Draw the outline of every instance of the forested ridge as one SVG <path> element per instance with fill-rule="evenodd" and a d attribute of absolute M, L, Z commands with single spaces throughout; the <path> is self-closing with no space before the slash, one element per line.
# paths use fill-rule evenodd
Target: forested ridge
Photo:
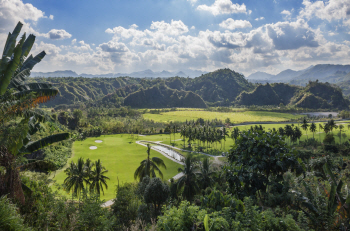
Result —
<path fill-rule="evenodd" d="M 52 100 L 44 104 L 49 107 L 55 107 L 59 105 L 70 105 L 82 102 L 101 102 L 112 101 L 116 103 L 114 106 L 130 106 L 134 108 L 190 107 L 195 108 L 200 108 L 208 106 L 225 106 L 240 105 L 247 106 L 256 105 L 260 106 L 271 105 L 276 105 L 293 106 L 302 108 L 321 109 L 348 109 L 349 101 L 343 96 L 341 88 L 331 84 L 317 81 L 310 81 L 306 87 L 302 87 L 284 83 L 265 84 L 265 85 L 251 83 L 242 75 L 229 69 L 221 69 L 216 71 L 205 74 L 194 79 L 181 77 L 161 78 L 135 78 L 129 77 L 107 78 L 60 77 L 38 78 L 30 78 L 29 82 L 35 81 L 45 83 L 50 83 L 59 90 L 59 94 Z M 346 84 L 341 85 L 341 87 L 346 90 Z M 188 101 L 185 96 L 192 98 Z"/>

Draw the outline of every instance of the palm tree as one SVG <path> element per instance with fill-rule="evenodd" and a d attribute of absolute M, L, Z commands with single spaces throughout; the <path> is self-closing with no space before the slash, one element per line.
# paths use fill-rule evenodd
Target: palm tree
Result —
<path fill-rule="evenodd" d="M 215 175 L 215 173 L 213 170 L 212 172 L 211 163 L 209 159 L 210 158 L 204 158 L 201 164 L 200 168 L 200 172 L 197 173 L 198 177 L 199 175 L 199 180 L 201 183 L 202 189 L 206 189 L 206 188 L 211 186 L 214 181 L 213 179 L 213 175 Z"/>
<path fill-rule="evenodd" d="M 340 144 L 341 142 L 341 133 L 344 128 L 344 125 L 340 124 L 342 125 L 339 125 L 340 135 Z"/>
<path fill-rule="evenodd" d="M 319 127 L 319 141 L 321 142 L 320 136 L 321 132 L 320 132 L 322 128 L 323 131 L 324 128 L 322 124 L 320 122 Z"/>
<path fill-rule="evenodd" d="M 303 122 L 301 126 L 304 131 L 306 131 L 306 135 L 307 135 L 307 131 L 309 126 L 310 126 L 305 118 L 304 117 Z"/>
<path fill-rule="evenodd" d="M 95 168 L 92 172 L 90 178 L 89 176 L 90 184 L 90 190 L 91 192 L 95 192 L 99 195 L 100 195 L 100 191 L 102 191 L 104 196 L 104 192 L 103 188 L 104 186 L 107 190 L 108 188 L 108 184 L 107 186 L 106 180 L 110 180 L 107 176 L 103 175 L 105 174 L 109 171 L 107 170 L 106 170 L 104 166 L 102 166 L 100 159 L 94 163 Z"/>
<path fill-rule="evenodd" d="M 317 128 L 317 127 L 313 121 L 312 124 L 310 126 L 310 131 L 313 132 L 313 140 L 314 138 L 314 134 Z"/>
<path fill-rule="evenodd" d="M 72 198 L 73 196 L 74 195 L 78 195 L 80 200 L 80 193 L 86 189 L 85 186 L 88 186 L 89 184 L 88 178 L 86 174 L 86 167 L 83 158 L 79 158 L 77 164 L 75 164 L 72 160 L 69 167 L 64 171 L 67 175 L 67 177 L 64 181 L 64 186 L 67 191 L 71 191 L 72 189 Z"/>
<path fill-rule="evenodd" d="M 163 174 L 159 168 L 160 167 L 164 167 L 166 170 L 166 165 L 165 165 L 163 160 L 157 157 L 154 157 L 150 158 L 150 151 L 151 147 L 148 143 L 147 146 L 147 151 L 148 157 L 140 163 L 140 165 L 136 170 L 134 174 L 134 179 L 139 179 L 140 182 L 145 176 L 149 176 L 151 178 L 156 177 L 156 175 L 155 171 L 157 171 L 160 177 L 163 178 Z"/>
<path fill-rule="evenodd" d="M 237 139 L 239 135 L 239 131 L 238 127 L 236 127 L 232 130 L 234 131 L 231 133 L 231 138 L 235 140 L 236 142 L 236 138 Z"/>
<path fill-rule="evenodd" d="M 185 164 L 183 168 L 179 168 L 178 170 L 179 174 L 181 172 L 184 174 L 178 180 L 178 191 L 183 190 L 182 194 L 187 200 L 192 201 L 193 197 L 199 190 L 199 188 L 197 182 L 197 177 L 198 167 L 195 162 L 196 162 L 196 160 L 190 153 L 185 159 Z"/>

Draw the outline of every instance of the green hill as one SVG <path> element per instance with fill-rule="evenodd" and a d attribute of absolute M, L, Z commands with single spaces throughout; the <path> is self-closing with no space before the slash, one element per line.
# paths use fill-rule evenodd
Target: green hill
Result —
<path fill-rule="evenodd" d="M 243 75 L 240 74 L 229 69 L 219 69 L 221 70 L 214 71 L 193 79 L 186 84 L 186 90 L 191 91 L 197 94 L 203 98 L 207 102 L 213 103 L 224 102 L 228 100 L 230 102 L 234 101 L 237 96 L 243 91 L 253 90 L 253 84 L 248 82 Z"/>
<path fill-rule="evenodd" d="M 145 89 L 141 89 L 135 92 L 128 95 L 124 100 L 124 105 L 133 107 L 138 108 L 160 108 L 179 107 L 183 107 L 206 108 L 207 107 L 205 103 L 201 97 L 196 94 L 192 92 L 186 91 L 180 91 L 172 89 L 163 84 L 161 84 Z"/>

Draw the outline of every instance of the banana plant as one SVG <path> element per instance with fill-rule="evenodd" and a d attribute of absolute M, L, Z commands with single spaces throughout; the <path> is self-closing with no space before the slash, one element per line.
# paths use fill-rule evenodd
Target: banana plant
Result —
<path fill-rule="evenodd" d="M 28 56 L 35 41 L 35 36 L 31 34 L 27 38 L 25 32 L 17 44 L 16 43 L 17 38 L 23 25 L 20 21 L 18 23 L 13 32 L 9 33 L 2 56 L 0 60 L 0 96 L 4 95 L 8 89 L 14 89 L 15 91 L 14 95 L 18 98 L 24 97 L 32 93 L 36 96 L 35 100 L 33 101 L 33 105 L 45 102 L 54 96 L 58 94 L 58 90 L 53 88 L 50 84 L 35 83 L 27 84 L 24 83 L 26 79 L 30 76 L 30 72 L 36 64 L 40 62 L 46 55 L 45 51 L 43 51 L 34 57 L 32 55 Z"/>

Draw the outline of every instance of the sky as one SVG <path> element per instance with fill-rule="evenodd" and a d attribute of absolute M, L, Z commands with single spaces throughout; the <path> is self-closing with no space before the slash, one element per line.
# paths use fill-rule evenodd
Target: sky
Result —
<path fill-rule="evenodd" d="M 274 74 L 286 69 L 300 70 L 316 64 L 350 64 L 350 0 L 332 0 L 322 1 L 300 0 L 158 0 L 39 0 L 0 0 L 0 34 L 1 54 L 8 34 L 12 31 L 19 20 L 24 24 L 22 32 L 36 34 L 36 41 L 31 52 L 35 55 L 44 50 L 47 54 L 41 63 L 37 64 L 33 70 L 47 72 L 59 70 L 71 70 L 81 74 L 127 73 L 149 69 L 156 71 L 183 71 L 190 70 L 212 71 L 222 68 L 229 68 L 246 76 L 257 71 L 262 71 Z"/>

